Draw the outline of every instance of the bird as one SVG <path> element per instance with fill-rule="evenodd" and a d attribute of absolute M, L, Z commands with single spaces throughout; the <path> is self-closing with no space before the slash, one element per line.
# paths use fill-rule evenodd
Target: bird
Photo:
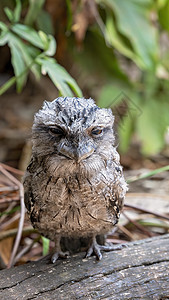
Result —
<path fill-rule="evenodd" d="M 31 221 L 34 228 L 38 230 L 41 235 L 55 242 L 55 246 L 54 251 L 51 257 L 51 262 L 55 263 L 58 258 L 63 258 L 68 256 L 69 252 L 61 250 L 61 238 L 73 238 L 77 239 L 84 238 L 88 238 L 88 246 L 85 257 L 87 258 L 94 254 L 98 260 L 102 259 L 102 250 L 109 251 L 114 250 L 114 245 L 100 245 L 95 238 L 99 235 L 104 235 L 113 230 L 119 219 L 127 189 L 127 185 L 123 173 L 123 169 L 120 163 L 120 157 L 115 144 L 115 135 L 113 127 L 114 123 L 114 117 L 111 108 L 101 108 L 96 105 L 93 99 L 89 99 L 74 97 L 59 97 L 52 101 L 45 101 L 41 109 L 35 114 L 34 121 L 32 128 L 32 154 L 30 162 L 25 172 L 23 184 L 24 188 L 25 204 Z"/>

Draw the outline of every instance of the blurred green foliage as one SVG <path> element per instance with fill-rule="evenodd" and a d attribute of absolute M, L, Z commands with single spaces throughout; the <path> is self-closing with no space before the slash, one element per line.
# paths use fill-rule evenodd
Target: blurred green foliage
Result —
<path fill-rule="evenodd" d="M 111 106 L 119 121 L 119 134 L 121 151 L 127 151 L 134 135 L 140 146 L 141 152 L 145 155 L 153 155 L 161 151 L 165 145 L 165 135 L 169 127 L 169 16 L 169 0 L 91 0 L 83 1 L 65 0 L 66 19 L 63 39 L 66 40 L 67 54 L 71 59 L 72 66 L 78 71 L 78 81 L 85 94 L 89 94 L 95 98 L 99 106 L 104 107 Z M 0 88 L 0 95 L 15 83 L 18 93 L 24 88 L 30 70 L 38 80 L 42 75 L 48 75 L 58 89 L 61 95 L 68 96 L 76 95 L 81 96 L 81 91 L 76 82 L 61 65 L 59 65 L 54 57 L 56 50 L 56 42 L 54 36 L 58 29 L 52 23 L 52 17 L 45 8 L 46 0 L 29 0 L 22 1 L 16 0 L 16 5 L 14 9 L 10 9 L 7 5 L 1 4 L 9 21 L 0 22 L 1 35 L 0 40 L 0 46 L 8 44 L 11 52 L 11 60 L 14 71 L 14 76 Z M 26 14 L 22 17 L 22 10 L 26 8 Z M 81 38 L 77 35 L 80 30 Z M 166 41 L 162 40 L 163 35 Z"/>
<path fill-rule="evenodd" d="M 49 252 L 50 240 L 45 237 L 41 236 L 43 249 L 43 254 L 44 256 L 48 254 Z"/>
<path fill-rule="evenodd" d="M 13 77 L 0 88 L 0 94 L 2 94 L 12 85 L 16 82 L 17 91 L 20 92 L 25 84 L 30 71 L 33 73 L 36 79 L 40 79 L 41 74 L 46 75 L 47 73 L 55 85 L 63 96 L 73 96 L 72 90 L 79 96 L 83 96 L 80 89 L 73 78 L 69 75 L 65 69 L 58 64 L 54 58 L 50 58 L 56 53 L 56 42 L 53 36 L 41 30 L 39 32 L 30 26 L 34 21 L 41 10 L 44 3 L 44 0 L 36 1 L 30 1 L 30 5 L 24 21 L 25 24 L 20 24 L 21 12 L 22 8 L 20 0 L 16 0 L 16 6 L 13 11 L 7 7 L 4 8 L 5 13 L 8 18 L 8 23 L 0 22 L 1 35 L 0 38 L 0 47 L 8 43 L 11 53 L 11 61 L 14 71 L 15 76 Z"/>
<path fill-rule="evenodd" d="M 126 152 L 129 148 L 133 137 L 140 146 L 141 153 L 146 156 L 154 155 L 160 152 L 165 146 L 165 137 L 169 130 L 169 37 L 168 33 L 169 29 L 169 16 L 168 12 L 169 4 L 169 0 L 156 1 L 148 0 L 96 0 L 99 14 L 96 18 L 97 25 L 91 26 L 84 41 L 84 49 L 79 53 L 74 50 L 74 59 L 78 60 L 79 64 L 86 72 L 86 76 L 91 76 L 91 81 L 97 96 L 97 102 L 100 107 L 111 107 L 116 117 L 119 121 L 118 128 L 120 142 L 119 147 L 122 152 Z M 99 84 L 93 79 L 95 77 Z M 161 37 L 165 37 L 164 42 Z"/>

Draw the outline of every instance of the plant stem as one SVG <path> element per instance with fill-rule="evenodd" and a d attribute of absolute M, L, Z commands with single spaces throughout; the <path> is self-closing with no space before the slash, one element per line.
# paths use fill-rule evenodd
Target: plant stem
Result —
<path fill-rule="evenodd" d="M 155 170 L 148 172 L 148 173 L 136 176 L 134 176 L 134 177 L 127 180 L 127 184 L 128 183 L 134 182 L 138 180 L 144 179 L 157 174 L 165 171 L 169 171 L 169 165 L 165 166 L 161 168 L 159 168 Z"/>

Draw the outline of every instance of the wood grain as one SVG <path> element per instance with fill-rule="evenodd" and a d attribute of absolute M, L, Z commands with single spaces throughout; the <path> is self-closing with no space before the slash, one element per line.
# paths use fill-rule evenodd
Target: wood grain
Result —
<path fill-rule="evenodd" d="M 72 299 L 70 300 L 79 299 L 83 300 L 90 299 L 110 299 L 114 300 L 135 299 L 151 299 L 156 300 L 169 299 L 169 234 L 132 243 L 125 247 L 121 250 L 104 253 L 102 261 L 96 261 L 95 256 L 88 259 L 83 259 L 83 254 L 74 255 L 66 260 L 59 260 L 53 266 L 49 261 L 49 257 L 46 257 L 39 261 L 35 262 L 31 262 L 25 265 L 14 267 L 8 270 L 4 270 L 0 272 L 0 300 L 18 299 L 39 299 L 47 300 L 54 299 Z"/>

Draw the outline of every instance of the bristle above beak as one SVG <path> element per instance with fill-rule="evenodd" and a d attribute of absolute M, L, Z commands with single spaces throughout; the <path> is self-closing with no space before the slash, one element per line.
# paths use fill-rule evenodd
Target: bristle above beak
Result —
<path fill-rule="evenodd" d="M 59 153 L 68 158 L 71 159 L 75 160 L 78 164 L 79 163 L 83 160 L 92 155 L 95 150 L 95 147 L 92 145 L 86 145 L 80 146 L 76 148 L 72 147 L 69 148 L 68 146 L 64 145 L 59 149 Z"/>

